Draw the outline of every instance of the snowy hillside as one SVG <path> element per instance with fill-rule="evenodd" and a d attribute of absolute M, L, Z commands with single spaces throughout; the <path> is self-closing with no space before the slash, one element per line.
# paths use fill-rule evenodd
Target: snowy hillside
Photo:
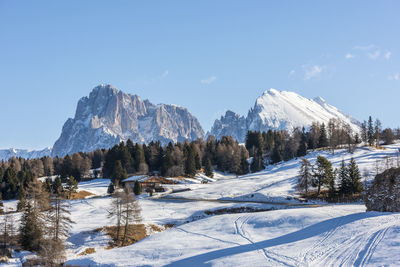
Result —
<path fill-rule="evenodd" d="M 335 107 L 326 103 L 326 101 L 320 97 L 309 99 L 299 95 L 295 92 L 283 91 L 278 91 L 274 89 L 270 89 L 265 91 L 256 101 L 254 107 L 250 109 L 246 118 L 240 116 L 231 111 L 227 111 L 225 115 L 220 120 L 216 120 L 211 130 L 211 134 L 219 138 L 225 135 L 230 135 L 236 138 L 240 142 L 244 142 L 246 134 L 248 130 L 257 131 L 267 131 L 270 129 L 276 129 L 280 130 L 285 129 L 290 131 L 297 127 L 308 127 L 314 122 L 318 122 L 327 124 L 330 119 L 334 118 L 350 125 L 354 132 L 359 132 L 359 123 L 352 118 L 344 114 Z"/>
<path fill-rule="evenodd" d="M 365 212 L 364 204 L 341 204 L 329 205 L 325 203 L 313 202 L 319 206 L 298 203 L 295 199 L 296 193 L 294 189 L 299 166 L 298 159 L 268 167 L 265 171 L 238 177 L 218 175 L 214 182 L 207 184 L 191 183 L 184 185 L 192 190 L 165 196 L 160 199 L 144 197 L 140 199 L 145 223 L 159 224 L 174 223 L 175 227 L 160 233 L 155 234 L 131 246 L 109 250 L 99 248 L 99 252 L 85 256 L 70 256 L 69 264 L 97 266 L 270 266 L 355 266 L 400 265 L 400 256 L 396 253 L 390 253 L 399 249 L 400 215 L 396 213 Z M 390 145 L 383 150 L 361 147 L 353 154 L 349 154 L 344 150 L 340 150 L 334 156 L 327 152 L 310 153 L 307 157 L 313 163 L 318 155 L 325 155 L 337 168 L 343 158 L 347 161 L 354 156 L 361 170 L 369 171 L 368 181 L 372 179 L 376 169 L 381 170 L 388 165 L 397 165 L 397 154 L 400 144 Z M 87 200 L 74 204 L 73 216 L 79 223 L 73 228 L 76 234 L 108 223 L 104 209 L 110 202 L 109 198 Z M 226 210 L 244 207 L 261 210 L 277 209 L 272 211 L 210 215 L 206 211 Z"/>

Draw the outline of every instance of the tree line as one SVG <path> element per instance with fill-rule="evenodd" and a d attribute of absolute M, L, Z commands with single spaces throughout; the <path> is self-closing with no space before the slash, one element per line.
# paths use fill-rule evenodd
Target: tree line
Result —
<path fill-rule="evenodd" d="M 343 196 L 353 195 L 362 191 L 363 189 L 360 172 L 358 166 L 352 157 L 347 165 L 343 159 L 340 166 L 338 169 L 333 169 L 332 164 L 328 159 L 322 156 L 318 156 L 314 165 L 312 165 L 310 161 L 305 158 L 301 158 L 300 165 L 299 174 L 297 182 L 297 189 L 308 197 L 311 188 L 317 188 L 317 196 L 319 196 L 321 192 L 321 187 L 326 186 L 329 190 L 329 196 L 332 198 L 339 194 Z"/>
<path fill-rule="evenodd" d="M 114 183 L 118 183 L 129 175 L 142 174 L 155 174 L 167 177 L 193 176 L 202 169 L 207 176 L 212 177 L 214 168 L 220 171 L 243 175 L 249 172 L 256 172 L 264 169 L 266 165 L 289 160 L 306 155 L 307 150 L 328 149 L 335 153 L 336 149 L 346 147 L 350 152 L 354 151 L 356 145 L 362 142 L 369 145 L 392 144 L 395 138 L 400 138 L 400 130 L 387 128 L 382 130 L 382 124 L 378 118 L 373 122 L 371 115 L 368 120 L 362 123 L 360 134 L 354 133 L 349 125 L 337 119 L 330 119 L 327 125 L 319 123 L 313 123 L 308 130 L 296 128 L 291 132 L 284 130 L 268 130 L 267 132 L 249 131 L 246 137 L 245 146 L 240 145 L 234 138 L 225 136 L 218 140 L 209 135 L 206 140 L 200 139 L 191 142 L 171 143 L 162 147 L 161 142 L 151 142 L 147 144 L 135 144 L 131 141 L 122 142 L 109 149 L 100 149 L 86 153 L 79 152 L 63 157 L 43 157 L 39 159 L 27 159 L 11 157 L 8 161 L 0 161 L 0 191 L 3 199 L 13 199 L 17 197 L 19 192 L 25 190 L 28 184 L 36 177 L 57 175 L 61 178 L 61 182 L 66 182 L 71 176 L 78 182 L 83 178 L 90 177 L 99 177 L 101 170 L 103 177 L 111 178 Z M 93 174 L 89 171 L 94 168 Z"/>

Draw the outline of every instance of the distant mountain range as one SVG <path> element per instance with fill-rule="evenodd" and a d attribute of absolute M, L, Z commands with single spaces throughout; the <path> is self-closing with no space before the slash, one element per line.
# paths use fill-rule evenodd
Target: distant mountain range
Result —
<path fill-rule="evenodd" d="M 232 136 L 240 142 L 244 142 L 247 131 L 268 131 L 269 129 L 280 130 L 284 129 L 291 131 L 297 127 L 309 127 L 314 122 L 318 122 L 327 124 L 331 118 L 336 118 L 350 125 L 353 131 L 358 132 L 360 123 L 358 121 L 344 114 L 335 107 L 326 103 L 326 101 L 320 97 L 312 99 L 308 99 L 293 92 L 283 91 L 278 91 L 274 89 L 264 91 L 263 95 L 258 97 L 253 107 L 248 112 L 247 117 L 241 116 L 232 111 L 227 111 L 225 115 L 215 121 L 209 134 L 213 135 L 218 139 L 225 135 Z"/>
<path fill-rule="evenodd" d="M 40 158 L 46 156 L 50 156 L 53 149 L 49 147 L 42 150 L 34 150 L 16 149 L 12 149 L 14 148 L 0 150 L 0 161 L 2 160 L 6 160 L 12 157 L 21 157 L 27 159 Z"/>
<path fill-rule="evenodd" d="M 68 119 L 63 126 L 61 135 L 55 143 L 53 147 L 38 151 L 32 151 L 17 149 L 10 149 L 0 150 L 0 160 L 6 160 L 11 157 L 36 158 L 46 156 L 63 156 L 77 152 L 86 152 L 101 148 L 109 148 L 118 143 L 130 139 L 134 142 L 145 143 L 158 140 L 163 144 L 170 142 L 178 142 L 186 140 L 193 140 L 204 137 L 204 132 L 198 120 L 185 108 L 174 105 L 162 104 L 155 105 L 148 100 L 142 100 L 139 96 L 127 94 L 109 85 L 103 84 L 94 88 L 88 97 L 84 97 L 79 100 L 74 118 Z M 240 142 L 244 142 L 246 134 L 248 130 L 266 131 L 270 129 L 286 129 L 290 131 L 296 127 L 308 127 L 314 122 L 322 122 L 327 123 L 332 117 L 349 124 L 354 131 L 359 131 L 359 122 L 341 112 L 335 107 L 328 104 L 320 97 L 308 99 L 292 92 L 271 89 L 264 92 L 256 101 L 254 107 L 250 109 L 246 117 L 241 116 L 232 111 L 227 111 L 225 115 L 215 121 L 211 130 L 208 134 L 212 134 L 218 139 L 225 135 L 233 136 Z"/>

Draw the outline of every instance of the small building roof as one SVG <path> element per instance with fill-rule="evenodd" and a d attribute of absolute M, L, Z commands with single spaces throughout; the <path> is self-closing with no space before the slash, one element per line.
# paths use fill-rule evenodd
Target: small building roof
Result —
<path fill-rule="evenodd" d="M 122 182 L 134 182 L 138 180 L 139 181 L 149 178 L 148 177 L 147 175 L 137 175 L 139 176 L 134 176 L 128 177 L 128 178 L 123 180 Z"/>

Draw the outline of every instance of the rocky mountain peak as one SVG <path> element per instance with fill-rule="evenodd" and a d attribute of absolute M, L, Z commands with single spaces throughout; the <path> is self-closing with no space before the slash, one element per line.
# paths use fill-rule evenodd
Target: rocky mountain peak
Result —
<path fill-rule="evenodd" d="M 145 143 L 158 140 L 163 143 L 183 141 L 187 139 L 192 140 L 204 137 L 204 132 L 196 118 L 189 113 L 187 109 L 172 105 L 161 104 L 155 105 L 147 100 L 142 100 L 139 96 L 128 94 L 118 90 L 111 85 L 103 84 L 94 88 L 91 92 L 88 97 L 84 97 L 79 100 L 74 118 L 68 119 L 64 125 L 62 131 L 60 138 L 55 142 L 53 149 L 53 155 L 62 156 L 80 151 L 86 152 L 101 148 L 108 148 L 121 141 L 125 141 L 130 139 L 134 142 Z"/>
<path fill-rule="evenodd" d="M 224 117 L 216 120 L 211 130 L 211 134 L 218 139 L 224 135 L 231 135 L 240 142 L 244 142 L 247 131 L 268 131 L 269 129 L 276 130 L 286 130 L 291 131 L 295 128 L 309 127 L 314 122 L 322 122 L 327 123 L 331 118 L 335 118 L 350 125 L 353 131 L 359 131 L 358 122 L 352 118 L 342 113 L 335 107 L 328 104 L 323 98 L 319 97 L 312 99 L 306 98 L 294 92 L 286 91 L 279 91 L 275 89 L 270 89 L 263 92 L 263 94 L 257 98 L 253 107 L 249 111 L 246 117 L 234 117 L 232 111 L 226 113 Z"/>

